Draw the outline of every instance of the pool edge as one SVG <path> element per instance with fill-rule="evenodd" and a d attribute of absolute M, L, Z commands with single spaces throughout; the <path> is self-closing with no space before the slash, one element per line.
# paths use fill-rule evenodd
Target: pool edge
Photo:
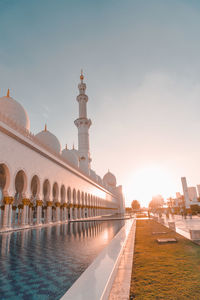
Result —
<path fill-rule="evenodd" d="M 70 288 L 59 300 L 70 300 L 74 299 L 79 300 L 86 300 L 90 299 L 95 300 L 104 300 L 108 299 L 115 277 L 117 273 L 121 257 L 132 227 L 135 223 L 135 219 L 130 219 L 120 230 L 104 249 L 103 249 L 95 259 L 81 275 L 74 283 Z M 114 256 L 110 260 L 109 256 Z"/>

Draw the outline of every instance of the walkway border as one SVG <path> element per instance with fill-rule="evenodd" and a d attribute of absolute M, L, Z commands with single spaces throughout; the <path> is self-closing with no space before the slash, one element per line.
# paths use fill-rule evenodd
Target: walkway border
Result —
<path fill-rule="evenodd" d="M 97 300 L 107 300 L 109 296 L 112 286 L 114 280 L 117 272 L 123 250 L 128 238 L 131 229 L 135 220 L 131 219 L 126 221 L 126 224 L 122 228 L 106 247 L 102 251 L 92 263 L 82 274 L 61 299 L 62 300 L 70 300 L 74 299 L 79 300 L 90 300 L 88 299 Z"/>
<path fill-rule="evenodd" d="M 113 284 L 111 290 L 110 294 L 108 299 L 111 300 L 121 299 L 126 300 L 124 299 L 129 299 L 130 292 L 130 288 L 132 272 L 133 263 L 134 255 L 135 240 L 136 226 L 136 220 L 134 220 L 133 224 L 129 233 L 129 235 L 125 246 L 123 252 L 121 256 L 120 263 L 117 269 L 117 273 Z"/>

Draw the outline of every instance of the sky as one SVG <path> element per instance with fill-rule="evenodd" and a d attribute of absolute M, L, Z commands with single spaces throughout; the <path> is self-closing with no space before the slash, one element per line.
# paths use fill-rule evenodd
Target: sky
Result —
<path fill-rule="evenodd" d="M 0 0 L 0 96 L 5 95 L 8 87 L 12 97 L 21 103 L 27 111 L 31 122 L 31 131 L 35 134 L 42 130 L 46 122 L 49 130 L 57 136 L 63 148 L 67 143 L 69 148 L 74 144 L 77 148 L 77 129 L 73 122 L 78 117 L 77 88 L 81 69 L 83 69 L 89 98 L 88 107 L 88 116 L 93 123 L 90 129 L 90 144 L 92 160 L 92 167 L 101 177 L 109 170 L 117 177 L 117 183 L 123 185 L 128 206 L 134 198 L 146 206 L 153 195 L 162 194 L 165 198 L 174 197 L 176 192 L 182 192 L 180 177 L 186 176 L 190 187 L 200 183 L 200 157 L 199 153 L 200 145 L 199 133 L 200 129 L 200 57 L 200 0 L 106 0 L 97 1 L 87 0 L 36 0 L 32 1 L 22 0 Z"/>

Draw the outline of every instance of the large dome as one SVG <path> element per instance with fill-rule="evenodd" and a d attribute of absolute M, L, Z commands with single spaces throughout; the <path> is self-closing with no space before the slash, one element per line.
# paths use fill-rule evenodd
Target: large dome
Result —
<path fill-rule="evenodd" d="M 10 119 L 17 123 L 18 124 L 22 127 L 28 130 L 30 129 L 30 123 L 29 118 L 27 113 L 21 104 L 9 96 L 9 90 L 7 96 L 0 97 L 0 112 L 5 115 Z"/>
<path fill-rule="evenodd" d="M 43 144 L 48 147 L 52 150 L 57 153 L 60 153 L 61 149 L 61 147 L 60 143 L 58 139 L 55 135 L 50 132 L 45 128 L 46 129 L 42 131 L 35 135 L 36 138 Z"/>
<path fill-rule="evenodd" d="M 78 168 L 79 166 L 79 160 L 77 156 L 74 152 L 74 150 L 63 149 L 62 154 L 63 158 L 74 166 Z"/>
<path fill-rule="evenodd" d="M 116 187 L 116 177 L 109 171 L 104 175 L 103 180 L 103 182 L 109 186 L 114 187 Z"/>

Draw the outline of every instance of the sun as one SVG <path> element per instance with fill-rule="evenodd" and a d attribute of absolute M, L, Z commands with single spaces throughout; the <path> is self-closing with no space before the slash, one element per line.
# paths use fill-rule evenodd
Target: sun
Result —
<path fill-rule="evenodd" d="M 130 206 L 133 199 L 137 199 L 136 200 L 140 201 L 141 206 L 147 207 L 152 198 L 152 196 L 160 194 L 165 197 L 169 197 L 170 192 L 174 189 L 172 177 L 170 171 L 165 167 L 157 165 L 148 165 L 137 170 L 131 174 L 128 179 L 124 185 L 124 190 L 126 202 L 126 206 Z"/>

